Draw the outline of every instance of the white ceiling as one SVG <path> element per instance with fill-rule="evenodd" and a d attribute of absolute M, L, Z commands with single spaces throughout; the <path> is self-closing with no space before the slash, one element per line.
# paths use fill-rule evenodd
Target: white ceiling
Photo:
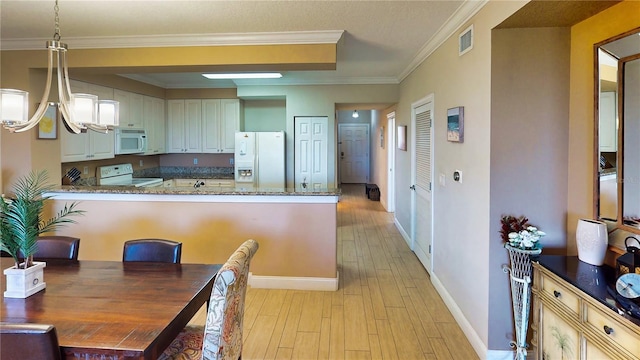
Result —
<path fill-rule="evenodd" d="M 213 81 L 192 73 L 148 74 L 126 74 L 133 78 L 167 88 L 233 87 L 237 84 L 378 84 L 397 83 L 405 77 L 425 58 L 448 37 L 461 31 L 460 26 L 485 4 L 485 0 L 471 1 L 444 0 L 440 1 L 246 1 L 140 0 L 118 1 L 92 0 L 59 0 L 60 33 L 63 41 L 69 44 L 69 48 L 89 48 L 167 46 L 198 44 L 227 44 L 329 42 L 337 40 L 337 69 L 326 71 L 302 71 L 285 73 L 282 79 L 275 80 Z M 0 0 L 0 49 L 42 49 L 47 40 L 51 40 L 54 32 L 54 1 L 13 0 Z"/>

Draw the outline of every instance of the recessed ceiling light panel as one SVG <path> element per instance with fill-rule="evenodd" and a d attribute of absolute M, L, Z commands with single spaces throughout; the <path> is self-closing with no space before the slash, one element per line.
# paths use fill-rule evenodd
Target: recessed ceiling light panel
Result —
<path fill-rule="evenodd" d="M 209 73 L 207 74 L 201 74 L 205 77 L 209 79 L 273 79 L 282 77 L 282 73 Z"/>

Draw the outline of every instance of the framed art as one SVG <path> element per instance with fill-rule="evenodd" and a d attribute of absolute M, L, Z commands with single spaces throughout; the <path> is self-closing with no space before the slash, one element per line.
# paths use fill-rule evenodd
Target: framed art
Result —
<path fill-rule="evenodd" d="M 38 124 L 37 138 L 50 140 L 57 139 L 58 112 L 57 104 L 53 103 L 49 103 L 44 115 Z"/>
<path fill-rule="evenodd" d="M 383 148 L 384 148 L 384 134 L 385 130 L 383 125 L 381 128 L 380 126 L 380 147 Z"/>
<path fill-rule="evenodd" d="M 464 138 L 464 107 L 456 107 L 447 110 L 447 140 L 453 142 L 457 142 L 462 143 Z"/>
<path fill-rule="evenodd" d="M 406 145 L 407 136 L 406 132 L 407 126 L 403 125 L 399 125 L 397 128 L 397 146 L 399 150 L 401 150 L 406 151 L 407 149 L 407 143 Z"/>

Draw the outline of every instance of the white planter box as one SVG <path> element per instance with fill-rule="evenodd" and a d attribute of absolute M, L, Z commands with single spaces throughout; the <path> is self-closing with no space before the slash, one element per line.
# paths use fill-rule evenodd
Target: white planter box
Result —
<path fill-rule="evenodd" d="M 46 287 L 46 283 L 44 281 L 44 269 L 46 266 L 46 262 L 34 262 L 34 266 L 30 267 L 27 269 L 16 269 L 15 266 L 5 269 L 4 273 L 6 276 L 6 287 L 7 289 L 4 293 L 4 297 L 13 298 L 25 298 L 34 294 L 42 290 Z"/>

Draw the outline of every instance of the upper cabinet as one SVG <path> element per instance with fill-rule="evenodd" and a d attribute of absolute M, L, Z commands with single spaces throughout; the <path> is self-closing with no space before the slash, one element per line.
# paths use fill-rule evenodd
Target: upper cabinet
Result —
<path fill-rule="evenodd" d="M 235 145 L 235 132 L 239 130 L 240 124 L 240 99 L 187 99 L 185 100 L 168 100 L 168 131 L 167 152 L 172 153 L 234 153 Z"/>
<path fill-rule="evenodd" d="M 121 90 L 114 89 L 114 100 L 119 101 L 120 112 L 119 123 L 120 123 L 119 127 L 128 128 L 144 128 L 143 109 L 143 95 Z"/>
<path fill-rule="evenodd" d="M 203 152 L 210 153 L 234 153 L 235 147 L 235 133 L 240 129 L 240 101 L 237 99 L 208 99 L 202 101 L 203 147 Z"/>
<path fill-rule="evenodd" d="M 147 150 L 144 155 L 156 155 L 166 153 L 166 132 L 165 109 L 165 100 L 147 96 L 143 96 L 143 122 L 147 137 Z"/>
<path fill-rule="evenodd" d="M 617 101 L 615 92 L 601 92 L 600 95 L 599 120 L 599 142 L 600 152 L 617 152 L 617 146 Z"/>
<path fill-rule="evenodd" d="M 61 153 L 61 162 L 72 162 L 103 159 L 114 158 L 114 150 L 115 140 L 114 133 L 111 131 L 106 134 L 88 130 L 86 133 L 75 134 L 67 131 L 62 122 L 60 131 Z M 75 81 L 71 81 L 70 84 L 72 93 L 88 93 L 97 95 L 99 99 L 114 99 L 114 93 L 113 89 L 107 87 Z"/>

